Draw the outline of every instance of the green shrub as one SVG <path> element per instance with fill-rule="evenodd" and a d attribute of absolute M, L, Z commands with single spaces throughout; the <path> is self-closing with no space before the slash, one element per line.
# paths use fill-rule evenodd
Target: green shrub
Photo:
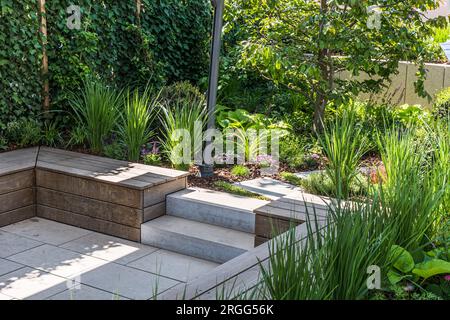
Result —
<path fill-rule="evenodd" d="M 450 87 L 444 89 L 438 93 L 437 93 L 433 107 L 433 115 L 434 115 L 439 118 L 444 118 L 450 116 Z"/>
<path fill-rule="evenodd" d="M 287 136 L 280 140 L 280 161 L 286 163 L 290 168 L 295 169 L 299 169 L 305 167 L 307 159 L 306 154 L 305 156 L 308 140 L 302 136 L 295 136 L 291 134 Z"/>
<path fill-rule="evenodd" d="M 206 103 L 206 99 L 205 95 L 200 92 L 198 88 L 194 86 L 188 81 L 184 81 L 182 82 L 178 82 L 168 86 L 166 86 L 161 90 L 160 99 L 164 104 L 169 105 L 179 103 L 182 101 L 189 103 Z"/>
<path fill-rule="evenodd" d="M 338 118 L 324 129 L 323 136 L 318 137 L 328 161 L 326 168 L 326 173 L 328 177 L 332 182 L 336 193 L 336 197 L 345 199 L 349 197 L 351 192 L 350 188 L 353 182 L 356 178 L 358 174 L 358 168 L 359 162 L 364 154 L 369 150 L 369 143 L 361 128 L 357 126 L 354 110 L 346 110 L 342 116 Z"/>
<path fill-rule="evenodd" d="M 236 165 L 231 169 L 231 173 L 235 176 L 240 177 L 247 177 L 250 173 L 250 169 L 243 165 Z"/>
<path fill-rule="evenodd" d="M 182 99 L 174 101 L 170 104 L 165 103 L 162 107 L 162 112 L 160 116 L 162 134 L 160 140 L 163 154 L 168 161 L 175 167 L 189 167 L 189 165 L 202 150 L 202 146 L 194 143 L 194 141 L 203 141 L 203 129 L 205 128 L 207 119 L 207 111 L 206 106 L 203 101 L 200 102 L 196 99 L 190 100 Z M 185 140 L 187 134 L 191 140 Z M 198 127 L 196 130 L 196 123 Z"/>
<path fill-rule="evenodd" d="M 297 242 L 295 228 L 288 233 L 278 238 L 270 244 L 269 266 L 261 265 L 262 277 L 262 282 L 258 289 L 261 298 L 273 300 L 330 300 L 364 299 L 368 296 L 367 277 L 368 266 L 377 265 L 383 270 L 388 266 L 388 259 L 389 249 L 392 244 L 392 230 L 385 223 L 385 216 L 380 212 L 382 208 L 377 197 L 363 203 L 334 205 L 327 217 L 327 227 L 321 230 L 319 235 L 313 233 L 322 225 L 312 209 L 307 209 L 307 225 L 308 231 L 305 241 Z"/>
<path fill-rule="evenodd" d="M 159 166 L 162 164 L 162 160 L 161 155 L 153 153 L 148 154 L 144 155 L 143 160 L 144 160 L 144 164 L 154 166 Z"/>
<path fill-rule="evenodd" d="M 60 132 L 56 122 L 50 122 L 46 121 L 44 125 L 42 136 L 42 142 L 43 144 L 51 147 L 55 147 L 59 145 L 62 141 L 62 136 Z"/>
<path fill-rule="evenodd" d="M 76 126 L 70 131 L 69 140 L 67 144 L 69 146 L 84 146 L 85 142 L 86 142 L 87 138 L 86 130 L 82 124 L 79 124 Z"/>
<path fill-rule="evenodd" d="M 153 121 L 157 116 L 159 111 L 158 95 L 153 94 L 149 88 L 146 88 L 144 92 L 141 95 L 137 89 L 132 93 L 128 92 L 126 97 L 124 114 L 121 120 L 121 124 L 119 128 L 120 137 L 123 144 L 127 146 L 128 154 L 128 160 L 137 162 L 140 158 L 141 146 L 148 142 L 149 140 L 154 134 L 151 128 Z"/>
<path fill-rule="evenodd" d="M 41 124 L 37 121 L 33 119 L 20 119 L 22 120 L 15 121 L 8 123 L 6 130 L 6 136 L 10 142 L 17 144 L 19 147 L 32 146 L 36 145 L 40 143 L 42 137 L 41 132 Z"/>
<path fill-rule="evenodd" d="M 120 143 L 116 141 L 110 144 L 106 144 L 103 149 L 103 153 L 106 157 L 118 160 L 125 160 L 127 159 L 125 147 Z"/>
<path fill-rule="evenodd" d="M 437 210 L 442 202 L 448 177 L 442 180 L 440 169 L 428 161 L 428 149 L 423 141 L 417 141 L 416 137 L 410 130 L 402 131 L 393 128 L 379 138 L 381 157 L 386 170 L 383 187 L 380 191 L 386 205 L 393 214 L 391 224 L 397 227 L 395 243 L 409 250 L 417 248 L 426 243 L 426 238 L 432 238 L 430 232 L 434 222 L 439 219 Z"/>
<path fill-rule="evenodd" d="M 74 100 L 70 102 L 79 125 L 84 127 L 86 131 L 86 138 L 94 152 L 100 153 L 103 149 L 103 141 L 110 136 L 117 122 L 118 116 L 118 108 L 121 102 L 121 95 L 111 88 L 95 80 L 89 80 L 84 82 L 84 87 L 81 94 L 75 96 Z"/>
<path fill-rule="evenodd" d="M 7 150 L 8 148 L 9 143 L 8 142 L 6 138 L 0 135 L 0 151 Z"/>

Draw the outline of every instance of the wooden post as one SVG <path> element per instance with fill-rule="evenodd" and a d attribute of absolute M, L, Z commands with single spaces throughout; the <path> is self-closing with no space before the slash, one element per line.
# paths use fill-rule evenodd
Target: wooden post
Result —
<path fill-rule="evenodd" d="M 140 21 L 142 5 L 142 0 L 136 0 L 136 22 L 139 27 L 141 25 Z"/>
<path fill-rule="evenodd" d="M 40 34 L 42 49 L 42 57 L 41 74 L 43 81 L 43 88 L 42 92 L 43 98 L 43 108 L 44 112 L 49 111 L 50 102 L 49 91 L 48 67 L 47 44 L 48 43 L 47 38 L 47 26 L 46 19 L 45 0 L 38 0 L 39 4 L 40 26 Z"/>

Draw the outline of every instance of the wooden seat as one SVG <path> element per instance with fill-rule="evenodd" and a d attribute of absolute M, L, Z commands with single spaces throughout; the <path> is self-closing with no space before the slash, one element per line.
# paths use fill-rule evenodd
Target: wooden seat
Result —
<path fill-rule="evenodd" d="M 23 149 L 4 153 L 0 153 L 0 227 L 30 218 L 36 215 L 35 206 L 35 195 L 34 184 L 35 176 L 34 169 L 39 148 L 35 148 Z"/>
<path fill-rule="evenodd" d="M 186 188 L 188 173 L 169 169 L 145 165 L 45 147 L 40 147 L 9 152 L 0 154 L 0 215 L 0 226 L 26 219 L 34 215 L 72 225 L 140 242 L 140 232 L 141 224 L 165 214 L 166 195 Z"/>

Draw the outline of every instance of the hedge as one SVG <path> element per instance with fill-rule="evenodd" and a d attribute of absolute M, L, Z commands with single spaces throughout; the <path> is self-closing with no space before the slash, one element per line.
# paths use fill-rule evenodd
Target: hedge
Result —
<path fill-rule="evenodd" d="M 0 132 L 10 122 L 22 117 L 34 117 L 42 112 L 43 90 L 43 82 L 47 78 L 50 84 L 50 107 L 54 110 L 65 110 L 70 93 L 79 90 L 82 79 L 86 76 L 94 76 L 119 87 L 129 86 L 139 86 L 149 82 L 156 86 L 177 81 L 186 80 L 196 82 L 207 75 L 209 39 L 211 22 L 211 8 L 209 0 L 79 0 L 53 0 L 45 2 L 45 17 L 47 21 L 47 41 L 46 50 L 48 57 L 49 72 L 46 76 L 41 73 L 43 49 L 41 43 L 39 5 L 39 0 L 1 0 L 0 5 L 0 86 L 2 94 L 0 98 Z M 66 25 L 69 14 L 65 11 L 72 3 L 81 7 L 81 30 L 71 30 Z M 142 7 L 137 14 L 139 3 Z"/>

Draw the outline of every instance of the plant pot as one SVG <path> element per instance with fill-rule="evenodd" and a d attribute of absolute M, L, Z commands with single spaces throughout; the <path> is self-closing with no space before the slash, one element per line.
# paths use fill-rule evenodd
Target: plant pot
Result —
<path fill-rule="evenodd" d="M 200 173 L 200 177 L 205 178 L 212 177 L 214 174 L 214 166 L 212 165 L 201 164 L 203 165 L 198 165 L 199 171 Z"/>

